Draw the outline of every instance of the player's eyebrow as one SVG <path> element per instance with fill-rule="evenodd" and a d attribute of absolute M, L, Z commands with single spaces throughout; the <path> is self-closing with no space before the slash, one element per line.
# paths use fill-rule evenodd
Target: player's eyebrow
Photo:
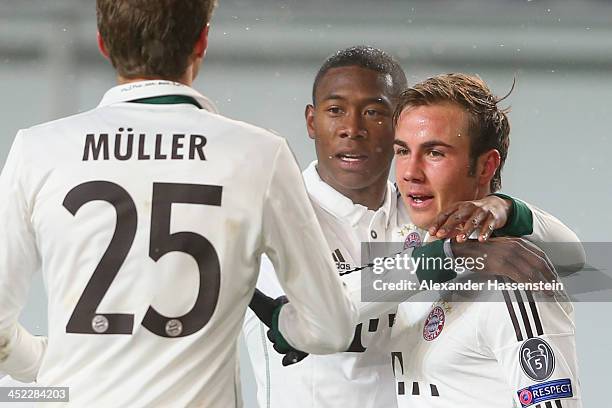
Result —
<path fill-rule="evenodd" d="M 392 142 L 396 145 L 398 145 L 405 148 L 408 148 L 407 144 L 403 141 L 399 139 L 394 139 L 394 142 Z"/>
<path fill-rule="evenodd" d="M 454 148 L 454 146 L 440 140 L 432 140 L 425 142 L 420 145 L 421 148 L 443 147 Z"/>
<path fill-rule="evenodd" d="M 379 104 L 389 106 L 390 102 L 381 97 L 369 97 L 359 101 L 363 104 Z M 331 94 L 321 99 L 321 102 L 332 100 L 337 100 L 346 101 L 352 99 L 338 94 Z"/>
<path fill-rule="evenodd" d="M 420 144 L 419 148 L 444 147 L 453 148 L 455 147 L 451 145 L 444 142 L 440 140 L 431 140 Z M 409 149 L 408 145 L 402 140 L 400 139 L 394 139 L 394 144 L 403 147 L 407 149 Z"/>
<path fill-rule="evenodd" d="M 321 102 L 327 101 L 330 100 L 347 100 L 348 98 L 342 96 L 337 94 L 330 94 L 322 99 Z"/>

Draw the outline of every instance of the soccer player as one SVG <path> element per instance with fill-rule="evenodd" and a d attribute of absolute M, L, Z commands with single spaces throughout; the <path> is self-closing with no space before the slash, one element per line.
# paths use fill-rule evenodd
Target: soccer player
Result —
<path fill-rule="evenodd" d="M 317 354 L 336 352 L 348 348 L 356 323 L 356 310 L 338 277 L 294 159 L 284 139 L 256 127 L 220 116 L 207 99 L 190 87 L 205 54 L 214 0 L 97 0 L 98 46 L 116 69 L 119 85 L 107 91 L 98 107 L 87 112 L 19 131 L 0 177 L 0 218 L 4 226 L 0 229 L 0 370 L 21 381 L 70 388 L 70 400 L 75 406 L 100 407 L 199 406 L 223 408 L 241 406 L 237 356 L 237 339 L 247 305 L 252 297 L 262 253 L 267 253 L 291 302 L 278 315 L 280 331 L 291 344 Z M 34 337 L 18 324 L 18 315 L 25 302 L 32 275 L 41 269 L 48 294 L 49 337 Z"/>
<path fill-rule="evenodd" d="M 581 406 L 574 335 L 575 331 L 572 306 L 558 292 L 552 299 L 535 292 L 520 290 L 483 292 L 475 299 L 465 292 L 442 294 L 433 304 L 409 302 L 400 305 L 392 336 L 392 355 L 398 406 L 419 408 L 474 407 L 501 408 L 534 406 L 538 408 L 573 408 Z M 510 127 L 505 110 L 499 107 L 498 100 L 480 78 L 459 74 L 448 74 L 430 78 L 410 88 L 403 93 L 394 116 L 396 131 L 395 148 L 397 184 L 411 219 L 423 231 L 437 224 L 438 208 L 452 208 L 455 203 L 483 198 L 501 187 L 501 170 L 508 153 Z M 470 252 L 473 258 L 481 256 L 488 251 L 480 249 Z M 469 255 L 473 241 L 462 244 Z M 509 258 L 504 262 L 517 263 L 517 259 Z M 485 245 L 495 245 L 495 237 Z M 470 224 L 468 217 L 461 220 Z"/>
<path fill-rule="evenodd" d="M 306 107 L 305 115 L 308 133 L 315 143 L 317 158 L 303 173 L 307 189 L 335 260 L 337 269 L 357 301 L 361 300 L 361 281 L 359 273 L 346 273 L 362 265 L 361 252 L 362 241 L 368 245 L 383 242 L 405 242 L 407 246 L 419 246 L 426 238 L 426 232 L 416 228 L 409 220 L 393 185 L 388 179 L 393 153 L 394 135 L 392 117 L 399 95 L 406 85 L 406 78 L 399 64 L 385 52 L 371 47 L 353 47 L 337 52 L 325 61 L 316 76 L 313 87 L 313 104 Z M 244 326 L 245 336 L 258 387 L 258 402 L 261 407 L 392 407 L 397 404 L 388 350 L 377 346 L 388 341 L 395 314 L 394 304 L 372 303 L 361 308 L 362 322 L 357 326 L 354 340 L 347 352 L 326 356 L 310 356 L 297 364 L 282 367 L 283 356 L 276 354 L 266 336 L 266 329 L 253 313 L 247 313 Z M 484 229 L 516 226 L 526 219 L 514 232 L 535 241 L 556 238 L 563 241 L 577 241 L 576 236 L 553 217 L 532 207 L 533 212 L 520 201 L 515 203 L 528 217 L 506 219 L 507 202 L 497 197 L 489 197 L 476 203 L 486 209 L 482 222 Z M 274 276 L 273 268 L 264 258 L 257 288 L 275 298 L 283 293 Z M 514 243 L 497 243 L 498 259 L 508 258 L 533 261 L 536 255 Z M 513 264 L 504 264 L 500 273 L 510 274 Z M 473 209 L 469 214 L 481 214 Z"/>

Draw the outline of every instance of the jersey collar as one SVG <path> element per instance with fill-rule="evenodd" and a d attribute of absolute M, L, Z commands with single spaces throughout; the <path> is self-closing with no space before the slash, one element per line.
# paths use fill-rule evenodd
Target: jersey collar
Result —
<path fill-rule="evenodd" d="M 219 113 L 214 104 L 207 98 L 192 88 L 177 82 L 162 80 L 149 80 L 147 81 L 140 81 L 116 86 L 107 91 L 101 101 L 98 107 L 108 106 L 113 104 L 138 100 L 167 96 L 186 96 L 194 99 L 201 107 L 201 108 L 213 113 Z"/>
<path fill-rule="evenodd" d="M 343 195 L 321 179 L 316 169 L 317 161 L 314 161 L 304 170 L 303 175 L 306 187 L 311 198 L 315 201 L 324 209 L 338 218 L 348 219 L 352 226 L 357 226 L 359 222 L 368 212 L 368 208 L 359 204 L 354 204 L 350 199 Z M 382 207 L 376 211 L 383 211 L 385 224 L 388 227 L 393 207 L 396 207 L 397 198 L 395 189 L 392 183 L 387 182 L 387 187 Z"/>

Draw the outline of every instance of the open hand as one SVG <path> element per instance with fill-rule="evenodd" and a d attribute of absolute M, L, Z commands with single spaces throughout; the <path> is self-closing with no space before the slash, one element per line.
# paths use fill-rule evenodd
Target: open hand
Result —
<path fill-rule="evenodd" d="M 470 240 L 464 243 L 452 243 L 452 250 L 455 257 L 469 257 L 473 258 L 480 257 L 484 259 L 484 269 L 475 271 L 485 274 L 505 276 L 519 283 L 551 282 L 559 279 L 555 268 L 545 253 L 532 243 L 522 238 L 506 237 L 490 238 L 487 242 L 481 242 L 474 240 Z"/>

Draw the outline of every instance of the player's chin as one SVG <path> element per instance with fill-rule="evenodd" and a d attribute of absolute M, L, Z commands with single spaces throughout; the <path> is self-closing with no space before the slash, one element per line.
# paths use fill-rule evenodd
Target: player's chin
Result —
<path fill-rule="evenodd" d="M 433 224 L 437 217 L 437 211 L 433 210 L 416 210 L 409 207 L 407 211 L 411 221 L 415 225 L 419 228 L 423 229 L 427 229 Z"/>
<path fill-rule="evenodd" d="M 335 177 L 336 181 L 345 189 L 352 190 L 357 190 L 366 188 L 374 183 L 371 176 L 371 172 L 367 171 L 339 171 L 341 172 L 336 172 Z"/>

